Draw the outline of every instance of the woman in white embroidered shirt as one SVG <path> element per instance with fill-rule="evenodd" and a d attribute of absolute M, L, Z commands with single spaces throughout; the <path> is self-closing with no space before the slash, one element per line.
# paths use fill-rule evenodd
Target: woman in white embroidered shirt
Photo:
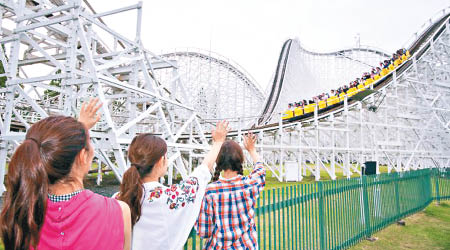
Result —
<path fill-rule="evenodd" d="M 133 227 L 132 240 L 132 250 L 153 249 L 178 250 L 182 248 L 198 216 L 200 208 L 206 187 L 211 178 L 214 163 L 229 130 L 227 121 L 218 122 L 216 129 L 212 131 L 213 144 L 211 149 L 200 166 L 196 168 L 186 180 L 168 187 L 158 183 L 159 178 L 165 175 L 167 171 L 167 160 L 166 156 L 167 146 L 163 139 L 149 134 L 142 134 L 134 138 L 128 150 L 128 157 L 131 163 L 130 167 L 124 174 L 119 193 L 116 198 L 125 202 L 130 206 Z"/>

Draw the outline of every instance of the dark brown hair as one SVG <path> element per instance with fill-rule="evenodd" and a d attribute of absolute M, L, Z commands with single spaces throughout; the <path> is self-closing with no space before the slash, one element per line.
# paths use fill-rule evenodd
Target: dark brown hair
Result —
<path fill-rule="evenodd" d="M 167 152 L 167 146 L 164 140 L 156 136 L 149 134 L 140 134 L 133 139 L 128 151 L 128 157 L 131 164 L 130 168 L 125 172 L 122 181 L 118 198 L 119 200 L 123 201 L 129 205 L 131 212 L 131 221 L 133 226 L 139 220 L 141 213 L 141 202 L 143 195 L 143 183 L 142 179 L 150 173 L 155 165 Z"/>
<path fill-rule="evenodd" d="M 71 117 L 53 116 L 42 120 L 31 126 L 26 135 L 26 139 L 16 150 L 11 159 L 8 169 L 6 180 L 6 186 L 7 190 L 0 218 L 1 222 L 0 226 L 1 236 L 6 249 L 15 250 L 29 250 L 31 246 L 35 248 L 39 242 L 39 234 L 43 224 L 46 210 L 49 185 L 57 182 L 68 177 L 76 157 L 83 148 L 89 149 L 87 142 L 88 138 L 88 133 L 83 124 Z"/>
<path fill-rule="evenodd" d="M 219 152 L 218 156 L 216 160 L 216 166 L 214 175 L 212 179 L 213 181 L 217 181 L 219 178 L 221 170 L 229 170 L 236 171 L 243 176 L 243 167 L 242 165 L 244 161 L 244 155 L 242 150 L 239 144 L 231 140 L 226 140 L 223 144 Z"/>

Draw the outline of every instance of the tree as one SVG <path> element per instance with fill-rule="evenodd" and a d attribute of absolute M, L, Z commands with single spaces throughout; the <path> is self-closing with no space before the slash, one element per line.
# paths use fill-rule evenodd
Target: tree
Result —
<path fill-rule="evenodd" d="M 0 88 L 5 88 L 6 86 L 6 82 L 7 78 L 5 77 L 0 77 Z M 0 74 L 4 74 L 5 72 L 2 62 L 1 60 L 0 62 Z M 5 52 L 5 48 L 4 44 L 0 45 L 2 46 L 2 51 Z"/>
<path fill-rule="evenodd" d="M 44 95 L 48 97 L 46 98 L 51 98 L 56 96 L 59 95 L 59 92 L 51 90 L 45 90 Z M 61 83 L 62 79 L 54 79 L 50 81 L 50 86 L 54 86 L 59 87 L 61 86 Z M 54 73 L 56 74 L 60 74 L 61 72 L 61 70 L 58 70 Z"/>
<path fill-rule="evenodd" d="M 5 88 L 6 86 L 6 82 L 7 78 L 4 76 L 2 77 L 0 77 L 0 88 Z M 2 62 L 0 60 L 0 74 L 4 74 L 5 72 Z"/>

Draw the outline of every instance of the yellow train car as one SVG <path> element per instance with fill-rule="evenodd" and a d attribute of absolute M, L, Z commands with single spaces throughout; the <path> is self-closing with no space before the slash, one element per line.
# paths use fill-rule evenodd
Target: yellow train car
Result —
<path fill-rule="evenodd" d="M 309 113 L 314 112 L 316 105 L 314 102 L 313 104 L 309 104 L 305 106 L 304 110 L 304 114 L 305 114 Z"/>
<path fill-rule="evenodd" d="M 286 110 L 283 114 L 282 119 L 285 120 L 289 119 L 293 117 L 294 117 L 294 112 L 291 110 Z"/>
<path fill-rule="evenodd" d="M 393 71 L 395 68 L 396 67 L 392 64 L 390 64 L 389 67 L 389 71 Z"/>
<path fill-rule="evenodd" d="M 339 98 L 336 96 L 331 96 L 331 97 L 327 99 L 327 106 L 330 106 L 335 104 L 339 102 Z"/>
<path fill-rule="evenodd" d="M 350 88 L 347 92 L 348 97 L 350 97 L 356 94 L 357 93 L 357 89 L 354 87 L 352 88 Z"/>
<path fill-rule="evenodd" d="M 326 108 L 327 104 L 326 106 L 326 101 L 325 100 L 321 100 L 321 102 L 320 100 L 318 104 L 319 108 L 320 109 Z"/>
<path fill-rule="evenodd" d="M 301 107 L 296 107 L 294 110 L 294 115 L 297 116 L 303 115 L 304 111 L 303 113 L 303 108 Z"/>
<path fill-rule="evenodd" d="M 357 86 L 358 92 L 364 91 L 365 89 L 364 85 L 362 84 L 360 84 Z"/>

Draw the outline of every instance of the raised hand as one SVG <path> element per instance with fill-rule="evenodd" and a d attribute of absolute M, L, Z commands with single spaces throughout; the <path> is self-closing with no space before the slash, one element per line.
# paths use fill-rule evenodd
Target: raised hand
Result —
<path fill-rule="evenodd" d="M 248 133 L 248 134 L 244 136 L 244 147 L 245 147 L 247 151 L 251 152 L 255 151 L 255 144 L 257 139 L 255 135 L 251 133 Z"/>
<path fill-rule="evenodd" d="M 100 119 L 101 115 L 96 112 L 101 108 L 102 104 L 103 103 L 98 104 L 99 100 L 98 98 L 94 98 L 94 99 L 91 98 L 88 103 L 84 102 L 82 105 L 79 116 L 78 121 L 79 121 L 85 125 L 87 129 L 91 129 Z"/>
<path fill-rule="evenodd" d="M 212 133 L 212 138 L 214 142 L 224 142 L 228 133 L 230 129 L 229 126 L 228 128 L 229 122 L 224 120 L 217 123 L 216 128 L 212 130 L 211 135 Z"/>
<path fill-rule="evenodd" d="M 220 150 L 223 143 L 224 142 L 229 131 L 230 130 L 228 126 L 230 122 L 224 121 L 220 121 L 222 122 L 218 122 L 215 129 L 213 129 L 211 133 L 213 141 L 213 144 L 210 150 L 207 154 L 203 162 L 203 164 L 207 165 L 211 173 L 212 171 L 213 173 L 213 167 Z"/>
<path fill-rule="evenodd" d="M 254 134 L 250 133 L 248 133 L 248 134 L 244 136 L 244 146 L 249 153 L 254 163 L 258 162 L 259 160 L 259 156 L 256 150 L 255 146 L 257 139 L 257 138 Z"/>

